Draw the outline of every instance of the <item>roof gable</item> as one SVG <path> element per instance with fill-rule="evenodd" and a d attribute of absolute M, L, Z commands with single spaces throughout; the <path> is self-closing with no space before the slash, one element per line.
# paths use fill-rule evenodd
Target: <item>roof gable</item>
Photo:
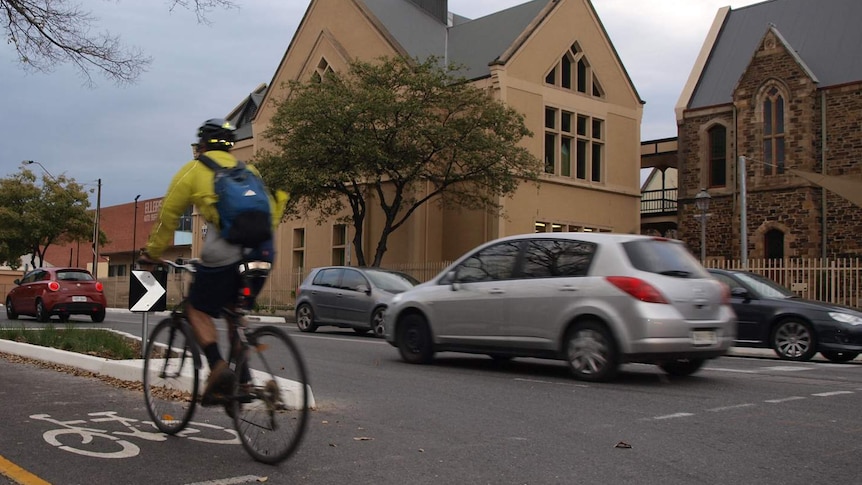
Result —
<path fill-rule="evenodd" d="M 862 30 L 857 26 L 862 15 L 862 2 L 855 0 L 772 0 L 734 10 L 730 10 L 710 51 L 709 57 L 700 73 L 696 76 L 697 84 L 687 104 L 690 109 L 731 103 L 733 91 L 763 39 L 764 33 L 774 26 L 790 52 L 797 57 L 798 61 L 822 87 L 842 84 L 862 80 L 862 64 L 856 62 L 862 43 Z"/>

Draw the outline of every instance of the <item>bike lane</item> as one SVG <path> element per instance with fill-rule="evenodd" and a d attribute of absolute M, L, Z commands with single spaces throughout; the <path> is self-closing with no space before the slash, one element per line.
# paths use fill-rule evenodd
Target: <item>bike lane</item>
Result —
<path fill-rule="evenodd" d="M 159 433 L 147 414 L 141 390 L 122 388 L 91 376 L 76 375 L 0 357 L 0 460 L 0 483 L 40 484 L 145 483 L 191 483 L 244 478 L 230 483 L 250 483 L 272 474 L 276 469 L 255 462 L 245 454 L 230 420 L 220 408 L 198 408 L 188 428 L 174 437 Z"/>

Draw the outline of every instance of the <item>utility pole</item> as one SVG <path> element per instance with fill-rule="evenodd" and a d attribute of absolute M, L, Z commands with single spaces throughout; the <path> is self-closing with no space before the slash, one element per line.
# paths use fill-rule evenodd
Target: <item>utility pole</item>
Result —
<path fill-rule="evenodd" d="M 101 188 L 101 177 L 97 181 L 97 199 L 95 216 L 94 235 L 94 247 L 93 251 L 94 255 L 93 264 L 93 273 L 94 279 L 98 279 L 99 246 L 100 224 L 100 210 Z"/>

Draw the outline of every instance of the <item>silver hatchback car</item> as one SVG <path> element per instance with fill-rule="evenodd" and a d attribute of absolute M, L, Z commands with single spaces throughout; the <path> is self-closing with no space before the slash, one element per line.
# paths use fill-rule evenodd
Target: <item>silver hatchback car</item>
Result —
<path fill-rule="evenodd" d="M 706 360 L 725 355 L 736 337 L 736 317 L 729 304 L 729 289 L 712 278 L 680 241 L 647 236 L 603 233 L 548 233 L 513 236 L 489 242 L 466 254 L 433 279 L 391 298 L 385 319 L 385 337 L 407 363 L 431 363 L 435 352 L 448 351 L 488 354 L 493 358 L 533 357 L 565 360 L 576 378 L 589 381 L 613 380 L 623 362 L 655 363 L 670 375 L 685 376 L 697 372 Z"/>

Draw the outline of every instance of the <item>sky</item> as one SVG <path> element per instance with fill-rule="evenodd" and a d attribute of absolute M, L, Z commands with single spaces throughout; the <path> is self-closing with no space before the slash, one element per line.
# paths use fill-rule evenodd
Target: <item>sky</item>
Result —
<path fill-rule="evenodd" d="M 71 65 L 61 65 L 49 73 L 25 71 L 16 60 L 14 48 L 3 42 L 0 48 L 0 179 L 20 171 L 22 160 L 37 160 L 52 176 L 65 175 L 92 190 L 91 205 L 105 207 L 132 202 L 138 194 L 142 200 L 162 197 L 172 176 L 189 159 L 198 126 L 208 118 L 224 117 L 260 84 L 270 82 L 310 2 L 306 0 L 235 0 L 240 9 L 211 12 L 208 24 L 199 24 L 193 12 L 180 9 L 168 11 L 168 2 L 135 0 L 76 0 L 97 19 L 92 30 L 117 34 L 125 45 L 139 48 L 154 61 L 133 85 L 118 86 L 94 71 L 91 87 Z M 645 104 L 641 132 L 642 141 L 677 136 L 674 108 L 719 7 L 739 8 L 759 1 L 753 0 L 591 0 L 623 64 Z M 525 2 L 521 0 L 449 0 L 449 11 L 474 19 Z M 33 163 L 27 167 L 40 176 L 43 170 Z"/>

